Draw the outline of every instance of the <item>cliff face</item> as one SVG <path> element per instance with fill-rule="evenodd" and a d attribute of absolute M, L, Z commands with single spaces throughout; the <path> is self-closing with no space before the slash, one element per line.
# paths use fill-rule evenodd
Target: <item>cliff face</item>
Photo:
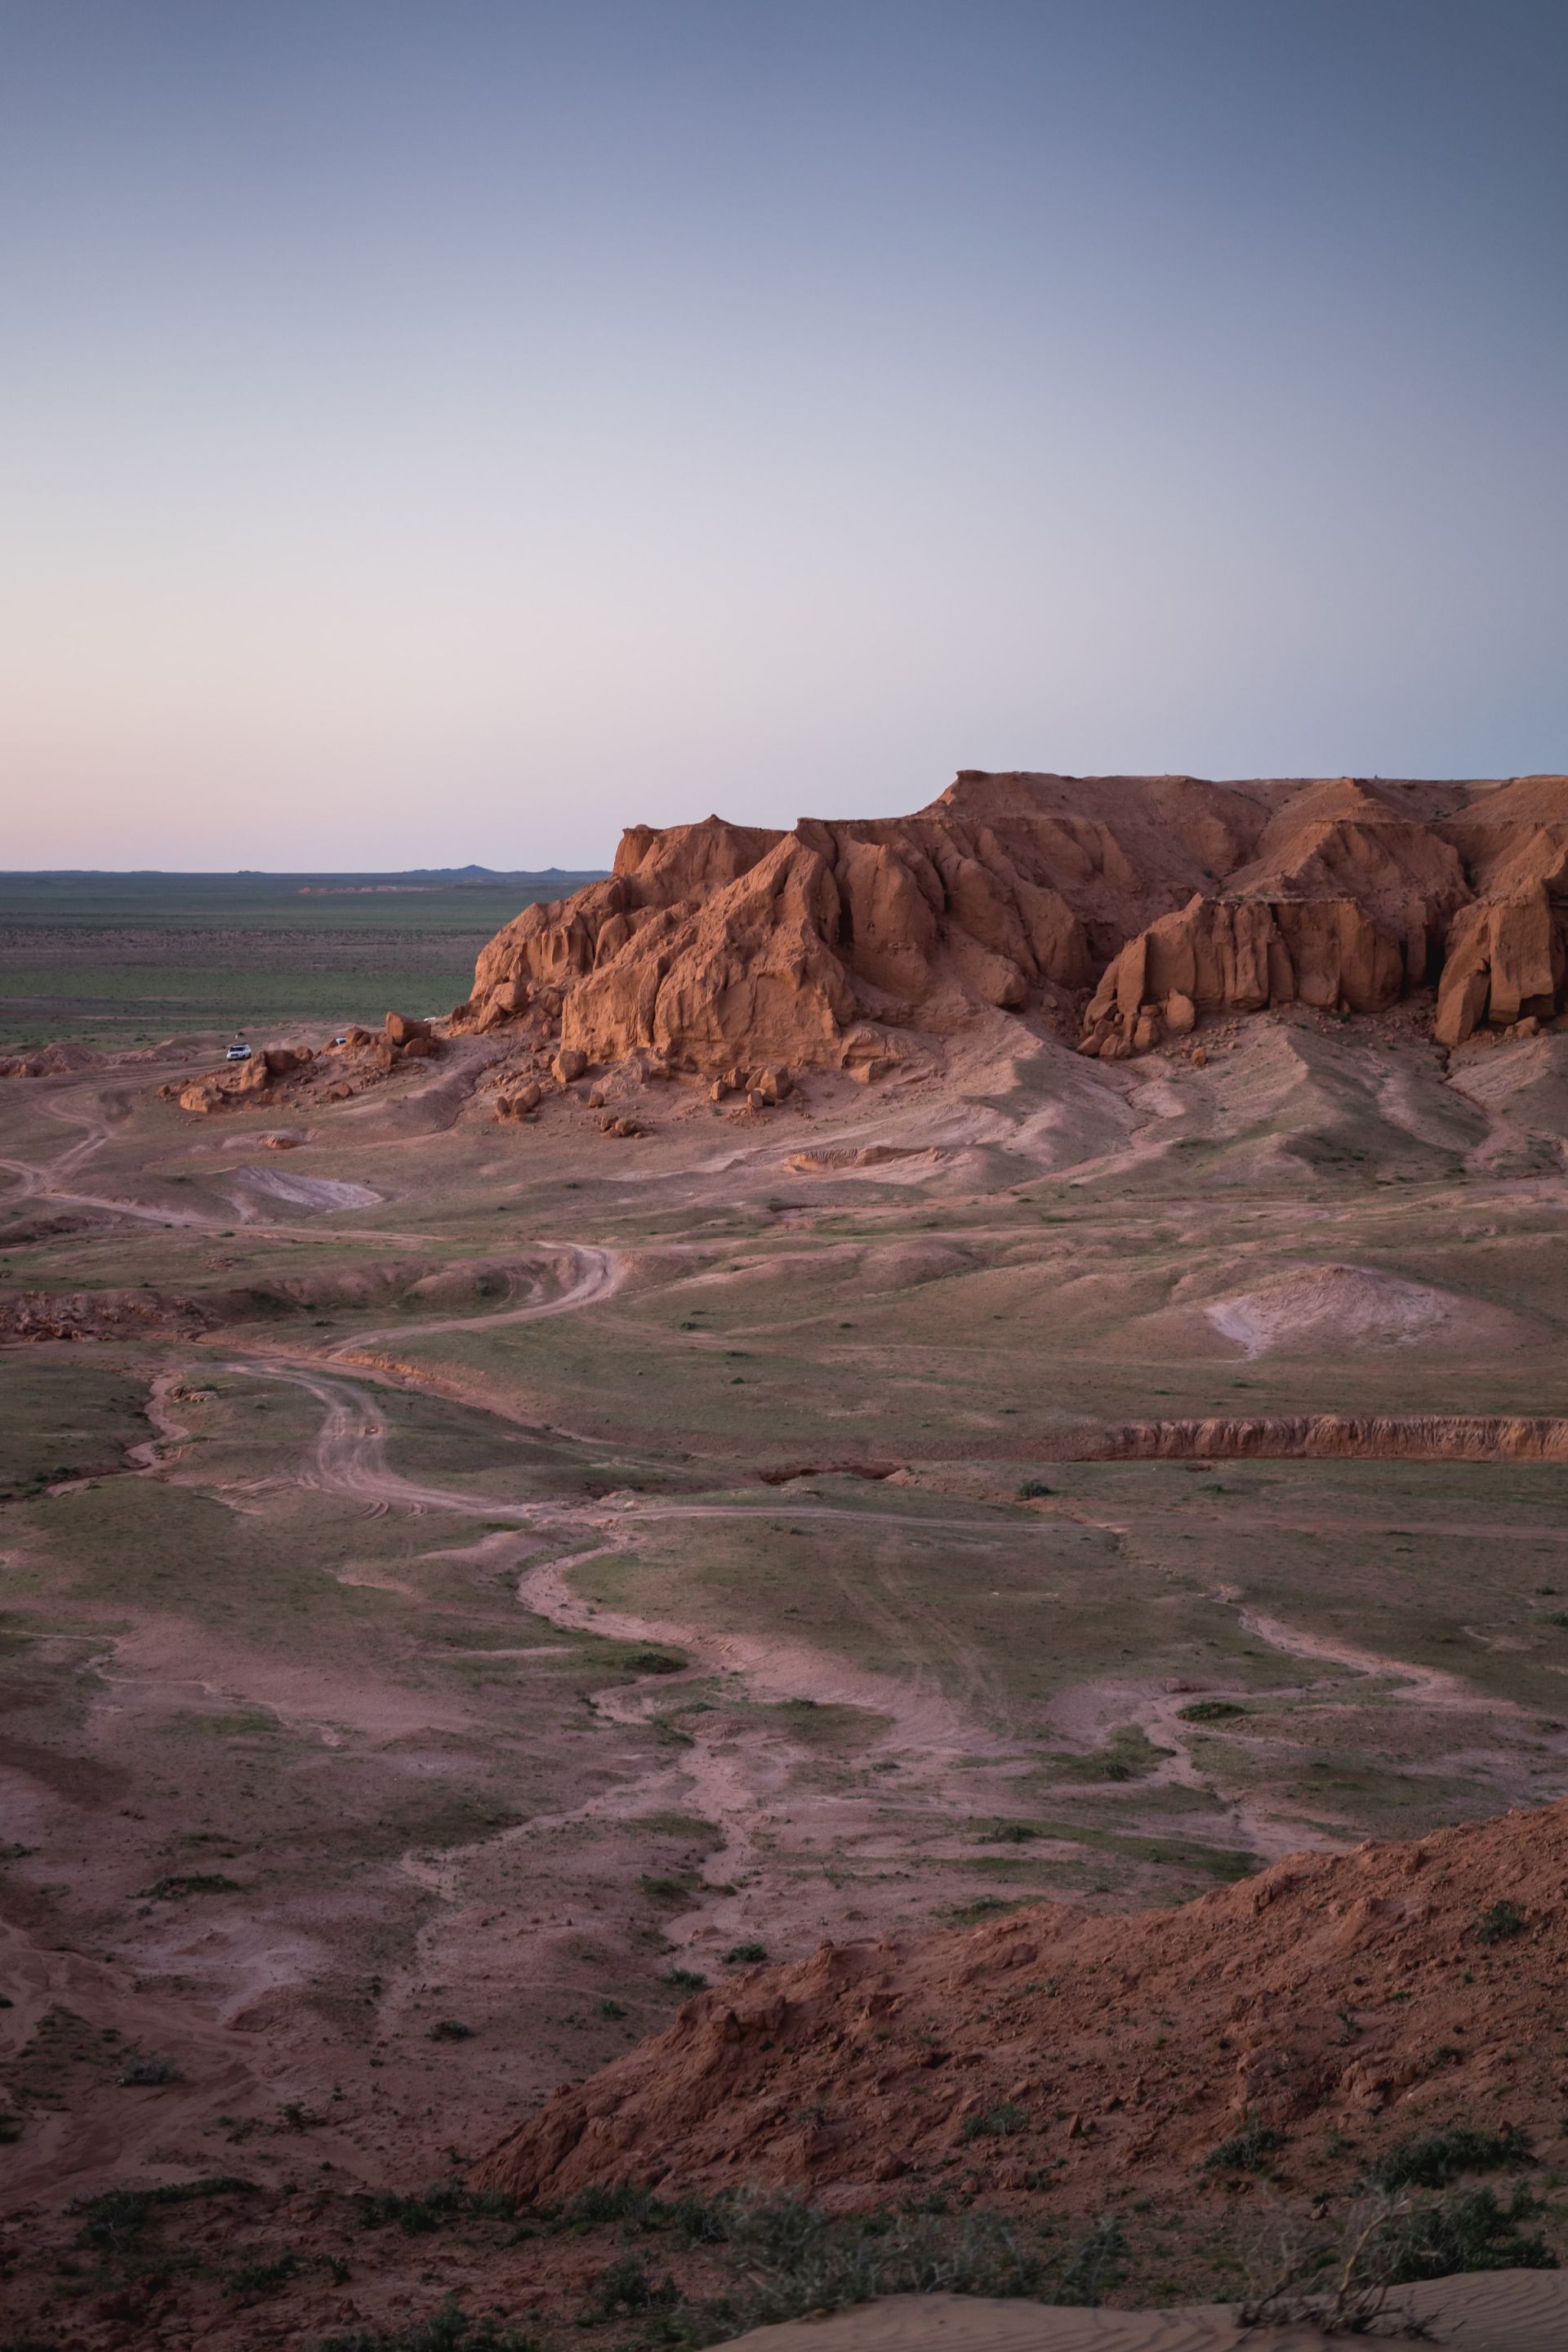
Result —
<path fill-rule="evenodd" d="M 1457 1045 L 1485 1019 L 1505 1023 L 1557 1010 L 1568 981 L 1568 777 L 1529 778 L 1507 784 L 1267 781 L 1226 785 L 1184 777 L 1072 778 L 966 772 L 931 806 L 905 819 L 836 823 L 803 819 L 788 834 L 709 820 L 624 835 L 612 877 L 564 901 L 528 908 L 485 949 L 458 1027 L 489 1028 L 525 1016 L 598 1061 L 645 1049 L 713 1072 L 750 1059 L 825 1067 L 868 1056 L 900 1026 L 950 1034 L 982 1007 L 1048 1009 L 1080 1024 L 1083 1050 L 1114 1059 L 1146 1048 L 1206 1013 L 1241 1013 L 1294 1002 L 1363 1013 L 1438 982 L 1437 1037 Z"/>

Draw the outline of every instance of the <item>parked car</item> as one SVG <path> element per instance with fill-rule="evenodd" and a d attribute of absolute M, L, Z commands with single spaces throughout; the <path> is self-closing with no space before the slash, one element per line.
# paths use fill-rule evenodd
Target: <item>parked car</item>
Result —
<path fill-rule="evenodd" d="M 230 1063 L 241 1062 L 252 1057 L 252 1050 L 247 1043 L 237 1042 L 230 1045 L 226 1051 L 226 1060 Z"/>

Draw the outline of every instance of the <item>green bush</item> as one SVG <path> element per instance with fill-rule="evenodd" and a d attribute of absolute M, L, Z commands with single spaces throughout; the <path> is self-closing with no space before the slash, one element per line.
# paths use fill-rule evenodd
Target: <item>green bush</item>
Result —
<path fill-rule="evenodd" d="M 1422 2138 L 1405 2138 L 1394 2144 L 1364 2175 L 1368 2185 L 1392 2192 L 1407 2187 L 1436 2189 L 1447 2186 L 1466 2172 L 1534 2162 L 1530 2135 L 1510 2125 L 1496 2134 L 1460 2125 Z"/>
<path fill-rule="evenodd" d="M 605 2320 L 671 2309 L 679 2300 L 679 2292 L 670 2276 L 657 2281 L 650 2277 L 643 2261 L 628 2253 L 609 2265 L 594 2283 L 593 2315 Z"/>
<path fill-rule="evenodd" d="M 1546 2209 L 1521 2182 L 1505 2207 L 1490 2189 L 1479 2189 L 1467 2195 L 1415 2208 L 1393 2223 L 1394 2284 L 1471 2272 L 1519 2268 L 1557 2268 L 1557 2257 L 1539 2233 L 1526 2234 L 1520 2225 L 1535 2219 Z"/>
<path fill-rule="evenodd" d="M 1119 2221 L 1113 2216 L 1101 2221 L 1074 2252 L 1058 2276 L 1051 2300 L 1060 2305 L 1098 2306 L 1103 2289 L 1118 2284 L 1121 2274 L 1121 2258 L 1127 2248 Z"/>
<path fill-rule="evenodd" d="M 962 2137 L 966 2140 L 985 2137 L 1009 2137 L 1026 2131 L 1029 2118 L 1021 2106 L 1010 2102 L 1002 2104 L 984 2113 L 965 2117 L 962 2126 Z"/>
<path fill-rule="evenodd" d="M 391 2333 L 363 2329 L 322 2338 L 320 2352 L 543 2352 L 538 2339 L 500 2327 L 493 2318 L 473 2318 L 449 2303 L 427 2318 Z"/>
<path fill-rule="evenodd" d="M 184 2077 L 175 2062 L 166 2056 L 151 2055 L 132 2058 L 115 2079 L 121 2086 L 153 2086 L 183 2081 Z"/>
<path fill-rule="evenodd" d="M 255 2261 L 237 2266 L 227 2274 L 225 2284 L 228 2293 L 238 2299 L 247 2301 L 276 2291 L 296 2275 L 300 2266 L 299 2256 L 291 2250 L 287 2250 L 270 2261 Z"/>
<path fill-rule="evenodd" d="M 1477 1940 L 1485 1946 L 1514 1937 L 1522 1932 L 1526 1924 L 1526 1912 L 1516 1902 L 1505 1898 L 1494 1902 L 1479 1915 L 1476 1929 Z"/>
<path fill-rule="evenodd" d="M 167 1874 L 158 1879 L 142 1899 L 148 1900 L 172 1900 L 198 1894 L 243 1890 L 238 1883 L 222 1874 Z"/>
<path fill-rule="evenodd" d="M 360 2226 L 366 2229 L 395 2225 L 406 2234 L 422 2234 L 458 2220 L 514 2217 L 516 2210 L 515 2200 L 500 2191 L 475 2192 L 454 2179 L 435 2184 L 416 2194 L 361 2192 L 355 2200 Z"/>
<path fill-rule="evenodd" d="M 1218 2144 L 1204 2160 L 1205 2169 L 1261 2171 L 1266 2155 L 1287 2144 L 1285 2135 L 1274 2127 L 1248 2119 L 1240 2131 Z"/>

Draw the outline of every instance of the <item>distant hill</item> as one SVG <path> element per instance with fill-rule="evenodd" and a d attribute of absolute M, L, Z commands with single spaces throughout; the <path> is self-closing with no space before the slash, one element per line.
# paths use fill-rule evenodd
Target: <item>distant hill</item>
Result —
<path fill-rule="evenodd" d="M 110 869 L 89 868 L 26 869 L 0 867 L 0 873 L 13 879 L 39 882 L 119 879 L 187 881 L 229 879 L 294 881 L 304 879 L 323 882 L 345 881 L 430 882 L 501 884 L 562 881 L 578 887 L 608 877 L 608 868 L 565 869 L 552 866 L 539 869 L 493 869 L 475 863 L 458 867 L 398 869 L 376 873 L 353 873 L 320 870 L 235 869 L 197 875 L 184 869 Z"/>

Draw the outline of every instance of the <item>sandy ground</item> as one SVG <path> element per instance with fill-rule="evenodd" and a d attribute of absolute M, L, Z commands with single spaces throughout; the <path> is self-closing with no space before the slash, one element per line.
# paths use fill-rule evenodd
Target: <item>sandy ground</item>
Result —
<path fill-rule="evenodd" d="M 1047 2309 L 977 2298 L 933 2295 L 893 2297 L 864 2309 L 763 2328 L 734 2340 L 763 2352 L 1229 2352 L 1242 2345 L 1267 2346 L 1271 2352 L 1314 2352 L 1336 2340 L 1313 2327 L 1246 2328 L 1223 2306 L 1197 2306 L 1159 2313 Z M 1382 2331 L 1386 2336 L 1416 2334 L 1464 2352 L 1554 2352 L 1568 2332 L 1568 2283 L 1547 2273 L 1524 2272 L 1411 2287 L 1394 2294 Z"/>

